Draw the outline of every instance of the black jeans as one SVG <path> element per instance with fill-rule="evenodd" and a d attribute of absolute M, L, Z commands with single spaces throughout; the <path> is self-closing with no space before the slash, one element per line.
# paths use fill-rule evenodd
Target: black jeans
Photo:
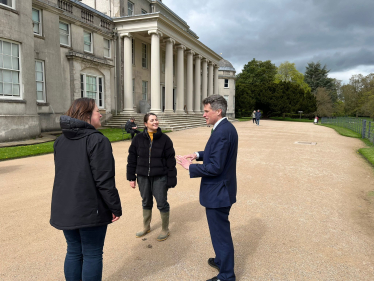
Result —
<path fill-rule="evenodd" d="M 133 139 L 135 134 L 139 134 L 141 132 L 139 130 L 135 129 L 132 129 L 128 130 L 128 133 L 132 134 L 131 135 L 131 139 Z"/>
<path fill-rule="evenodd" d="M 256 118 L 251 118 L 253 119 L 253 123 L 254 123 L 258 124 L 256 122 Z"/>
<path fill-rule="evenodd" d="M 143 209 L 147 209 L 151 210 L 153 207 L 153 196 L 155 197 L 157 204 L 157 208 L 162 212 L 169 212 L 170 208 L 169 204 L 167 201 L 167 193 L 168 189 L 167 184 L 167 175 L 161 176 L 142 176 L 138 175 L 137 177 L 139 188 L 140 193 L 142 198 L 142 203 Z"/>
<path fill-rule="evenodd" d="M 76 281 L 80 280 L 87 281 L 102 281 L 103 255 L 103 247 L 107 229 L 107 225 L 91 227 L 63 231 L 67 242 L 67 252 L 64 267 L 65 279 L 68 281 Z"/>

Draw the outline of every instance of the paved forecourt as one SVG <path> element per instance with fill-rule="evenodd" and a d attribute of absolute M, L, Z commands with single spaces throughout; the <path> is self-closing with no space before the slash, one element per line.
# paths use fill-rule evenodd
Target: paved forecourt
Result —
<path fill-rule="evenodd" d="M 374 169 L 355 151 L 363 145 L 360 140 L 340 136 L 331 129 L 307 123 L 286 122 L 261 120 L 260 127 L 248 122 L 234 122 L 239 134 L 238 177 L 238 202 L 233 206 L 230 216 L 235 249 L 237 280 L 374 280 L 374 229 L 373 208 L 366 194 L 373 189 Z M 124 215 L 119 221 L 109 226 L 104 251 L 104 280 L 112 281 L 119 280 L 206 280 L 215 275 L 216 271 L 208 266 L 207 260 L 213 253 L 204 209 L 198 201 L 200 179 L 188 179 L 188 172 L 178 166 L 178 186 L 168 191 L 171 208 L 170 238 L 163 242 L 156 242 L 161 226 L 158 210 L 154 207 L 152 230 L 144 239 L 135 239 L 135 234 L 142 226 L 141 198 L 138 189 L 132 190 L 126 180 L 126 164 L 129 141 L 113 143 L 113 149 L 116 162 L 116 181 L 121 197 Z M 63 264 L 66 247 L 63 234 L 49 225 L 51 194 L 54 176 L 53 154 L 0 162 L 0 195 L 1 253 L 0 280 L 63 280 Z M 194 129 L 169 133 L 177 153 L 182 155 L 203 149 L 210 134 L 211 128 L 202 127 Z M 307 142 L 318 142 L 314 146 Z"/>

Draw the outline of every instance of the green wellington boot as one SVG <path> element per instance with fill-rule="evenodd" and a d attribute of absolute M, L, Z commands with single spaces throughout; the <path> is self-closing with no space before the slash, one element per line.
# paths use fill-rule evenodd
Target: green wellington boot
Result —
<path fill-rule="evenodd" d="M 162 224 L 162 230 L 160 234 L 157 238 L 158 241 L 163 241 L 167 239 L 170 234 L 168 227 L 169 227 L 169 218 L 170 212 L 160 212 L 161 216 Z"/>
<path fill-rule="evenodd" d="M 152 210 L 144 209 L 143 210 L 143 230 L 139 232 L 136 233 L 136 237 L 139 238 L 145 235 L 150 232 L 150 224 L 152 216 Z"/>

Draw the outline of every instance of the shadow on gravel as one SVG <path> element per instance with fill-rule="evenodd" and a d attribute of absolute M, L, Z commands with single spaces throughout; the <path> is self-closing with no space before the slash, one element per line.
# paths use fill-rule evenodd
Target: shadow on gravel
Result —
<path fill-rule="evenodd" d="M 144 280 L 148 276 L 180 263 L 180 260 L 184 258 L 193 246 L 194 240 L 200 237 L 193 237 L 191 233 L 196 224 L 205 216 L 205 211 L 198 201 L 190 203 L 174 208 L 171 205 L 170 214 L 170 237 L 165 241 L 161 242 L 155 241 L 161 229 L 160 223 L 151 224 L 151 232 L 142 238 L 134 238 L 140 241 L 131 249 L 129 254 L 118 271 L 111 275 L 107 280 L 113 281 L 116 280 Z M 153 211 L 153 218 L 159 217 L 159 211 L 154 206 Z M 188 268 L 183 268 L 183 264 L 179 270 L 188 272 Z M 176 280 L 171 276 L 171 280 Z"/>
<path fill-rule="evenodd" d="M 0 174 L 4 174 L 6 173 L 13 172 L 18 169 L 22 167 L 24 165 L 8 165 L 10 166 L 2 167 L 0 169 Z"/>
<path fill-rule="evenodd" d="M 249 272 L 248 271 L 247 267 L 250 267 L 250 263 L 248 263 L 248 257 L 252 256 L 256 251 L 259 245 L 260 241 L 266 232 L 266 227 L 262 220 L 258 219 L 251 219 L 248 224 L 232 229 L 234 245 L 235 247 L 235 273 L 238 280 L 241 280 L 245 271 Z"/>

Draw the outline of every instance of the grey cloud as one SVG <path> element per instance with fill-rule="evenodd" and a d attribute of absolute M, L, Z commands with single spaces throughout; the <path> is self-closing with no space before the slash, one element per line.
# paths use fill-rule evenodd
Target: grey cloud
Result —
<path fill-rule="evenodd" d="M 238 1 L 207 0 L 203 2 L 197 1 L 178 1 L 164 0 L 163 2 L 184 19 L 199 36 L 202 42 L 237 66 L 245 64 L 254 58 L 261 60 L 269 60 L 278 65 L 284 61 L 295 62 L 299 70 L 303 72 L 308 61 L 319 61 L 333 71 L 345 71 L 354 68 L 359 65 L 374 65 L 374 35 L 372 31 L 374 24 L 374 18 L 371 14 L 374 10 L 374 0 L 358 0 L 353 2 L 346 0 L 335 1 L 331 0 L 309 0 L 305 1 L 295 0 L 271 1 L 273 0 Z"/>

